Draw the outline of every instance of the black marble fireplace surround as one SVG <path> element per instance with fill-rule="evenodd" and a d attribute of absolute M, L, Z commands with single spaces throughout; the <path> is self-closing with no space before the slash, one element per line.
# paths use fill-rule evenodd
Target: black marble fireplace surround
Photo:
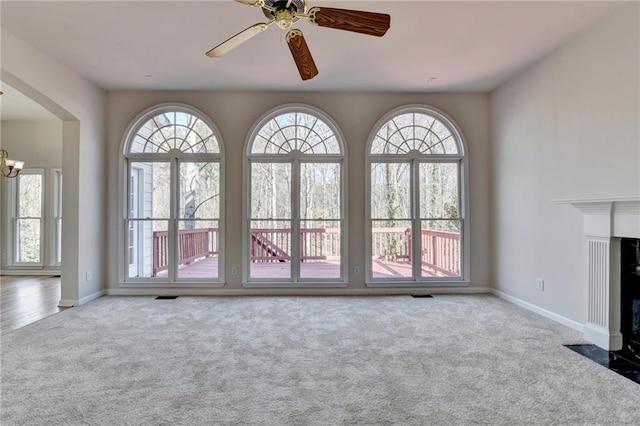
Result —
<path fill-rule="evenodd" d="M 591 344 L 565 345 L 566 347 L 623 376 L 640 384 L 640 240 L 631 238 L 621 238 L 621 245 L 621 331 L 623 338 L 623 348 L 619 351 L 608 351 Z"/>
<path fill-rule="evenodd" d="M 565 346 L 583 356 L 639 384 L 640 384 L 640 363 L 634 358 L 628 357 L 628 352 L 624 351 L 608 351 L 592 344 L 571 344 Z"/>
<path fill-rule="evenodd" d="M 623 351 L 627 352 L 628 357 L 635 358 L 640 364 L 640 239 L 621 238 L 621 332 L 623 336 Z"/>

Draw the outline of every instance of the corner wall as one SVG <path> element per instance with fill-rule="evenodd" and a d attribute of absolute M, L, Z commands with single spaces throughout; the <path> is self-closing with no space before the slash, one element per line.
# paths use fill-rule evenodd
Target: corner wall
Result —
<path fill-rule="evenodd" d="M 584 239 L 582 214 L 569 205 L 551 203 L 555 199 L 640 196 L 640 4 L 634 3 L 577 38 L 491 94 L 493 221 L 492 272 L 496 290 L 552 313 L 582 324 L 586 323 L 587 307 L 586 244 Z M 544 292 L 536 289 L 537 278 L 545 280 Z"/>
<path fill-rule="evenodd" d="M 76 305 L 99 295 L 105 287 L 106 234 L 105 229 L 106 217 L 105 135 L 104 123 L 105 107 L 105 95 L 102 90 L 5 29 L 1 29 L 2 51 L 1 71 L 3 80 L 44 107 L 62 120 L 62 165 L 64 176 L 63 199 L 62 282 L 62 306 Z M 93 279 L 87 281 L 84 274 L 90 270 Z"/>

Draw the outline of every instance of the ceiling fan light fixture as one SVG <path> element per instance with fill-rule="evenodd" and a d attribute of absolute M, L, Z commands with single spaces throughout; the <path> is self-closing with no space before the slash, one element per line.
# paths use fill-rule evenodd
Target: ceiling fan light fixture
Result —
<path fill-rule="evenodd" d="M 277 13 L 280 11 L 289 11 L 292 15 L 299 14 L 305 14 L 307 7 L 306 0 L 264 0 L 264 4 L 262 7 L 263 14 L 269 19 L 277 19 Z M 300 19 L 295 17 L 294 22 Z"/>
<path fill-rule="evenodd" d="M 4 177 L 10 178 L 14 178 L 18 176 L 24 166 L 24 161 L 17 160 L 10 158 L 8 152 L 4 149 L 0 149 L 0 175 Z"/>
<path fill-rule="evenodd" d="M 384 36 L 390 27 L 390 15 L 381 13 L 335 8 L 315 7 L 308 9 L 306 0 L 235 0 L 239 2 L 254 7 L 260 7 L 269 22 L 256 24 L 240 32 L 208 51 L 206 55 L 210 57 L 220 57 L 259 33 L 265 30 L 274 23 L 282 30 L 290 30 L 285 38 L 302 79 L 307 80 L 316 76 L 318 72 L 301 30 L 291 29 L 294 23 L 303 18 L 311 23 L 321 27 L 337 29 L 380 37 Z"/>

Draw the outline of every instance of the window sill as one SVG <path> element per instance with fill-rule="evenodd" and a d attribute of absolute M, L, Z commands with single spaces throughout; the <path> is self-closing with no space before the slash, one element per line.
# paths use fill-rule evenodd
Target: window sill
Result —
<path fill-rule="evenodd" d="M 141 281 L 137 282 L 120 282 L 118 287 L 129 288 L 223 288 L 225 285 L 225 283 L 219 282 L 190 282 L 186 281 L 172 282 L 160 282 Z"/>
<path fill-rule="evenodd" d="M 370 288 L 397 288 L 401 287 L 410 288 L 439 287 L 468 287 L 472 282 L 465 280 L 448 280 L 446 281 L 419 281 L 421 282 L 413 281 L 385 281 L 367 282 L 366 286 Z"/>
<path fill-rule="evenodd" d="M 349 284 L 346 282 L 280 282 L 243 282 L 242 285 L 245 288 L 294 288 L 298 289 L 303 288 L 346 288 Z"/>

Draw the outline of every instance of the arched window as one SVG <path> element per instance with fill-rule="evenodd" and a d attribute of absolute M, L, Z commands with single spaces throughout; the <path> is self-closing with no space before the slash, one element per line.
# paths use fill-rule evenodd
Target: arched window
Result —
<path fill-rule="evenodd" d="M 368 153 L 368 205 L 369 226 L 367 245 L 370 251 L 367 264 L 367 281 L 373 284 L 398 282 L 404 285 L 408 282 L 461 281 L 465 278 L 465 223 L 464 180 L 465 155 L 463 136 L 455 124 L 443 113 L 430 107 L 416 105 L 397 109 L 384 116 L 375 127 L 370 137 Z"/>
<path fill-rule="evenodd" d="M 257 283 L 320 283 L 343 282 L 345 278 L 344 251 L 345 232 L 344 225 L 344 147 L 338 128 L 327 115 L 309 106 L 292 105 L 279 108 L 269 113 L 256 124 L 247 144 L 246 153 L 247 203 L 244 245 L 245 281 Z"/>
<path fill-rule="evenodd" d="M 126 282 L 197 282 L 208 283 L 223 282 L 222 246 L 223 160 L 221 138 L 215 126 L 204 114 L 188 106 L 171 104 L 155 107 L 141 114 L 131 125 L 125 137 L 124 150 L 125 191 L 124 264 L 124 277 Z"/>

